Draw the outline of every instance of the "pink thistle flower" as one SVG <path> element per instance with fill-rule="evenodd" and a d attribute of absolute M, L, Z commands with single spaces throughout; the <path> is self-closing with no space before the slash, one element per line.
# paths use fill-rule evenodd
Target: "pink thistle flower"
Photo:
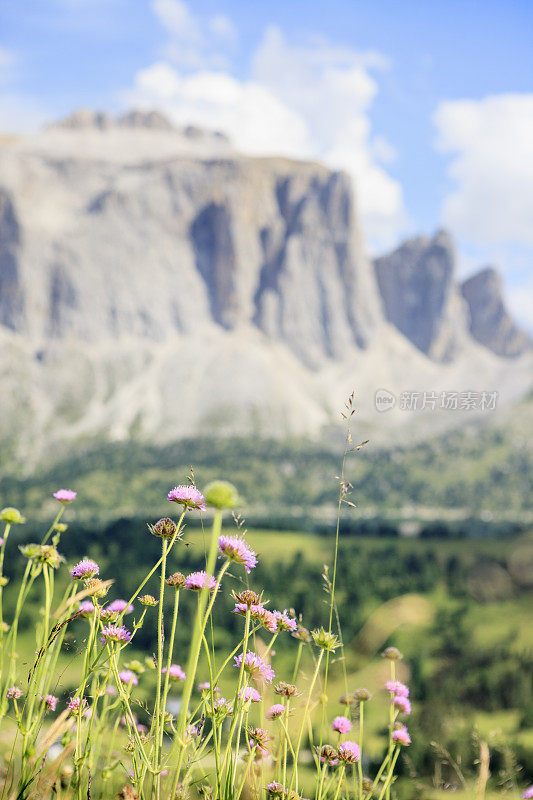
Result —
<path fill-rule="evenodd" d="M 198 684 L 198 687 L 197 687 L 200 692 L 210 692 L 211 686 L 210 682 L 206 681 Z M 220 693 L 220 690 L 218 686 L 213 687 L 213 691 L 215 694 Z"/>
<path fill-rule="evenodd" d="M 67 504 L 73 501 L 77 497 L 77 492 L 72 490 L 66 489 L 60 489 L 53 494 L 53 497 L 60 502 L 64 504 Z"/>
<path fill-rule="evenodd" d="M 185 680 L 186 676 L 185 672 L 179 664 L 171 664 L 169 670 L 169 676 L 170 680 L 174 681 L 178 681 Z M 166 674 L 167 669 L 165 666 L 162 670 L 162 674 Z"/>
<path fill-rule="evenodd" d="M 71 577 L 74 579 L 81 580 L 93 577 L 99 575 L 99 567 L 97 563 L 90 559 L 84 559 L 77 563 L 71 571 Z"/>
<path fill-rule="evenodd" d="M 268 630 L 273 633 L 278 630 L 277 619 L 274 613 L 268 610 L 261 604 L 253 604 L 249 606 L 247 604 L 238 602 L 235 606 L 233 612 L 245 616 L 249 609 L 251 618 L 259 622 Z"/>
<path fill-rule="evenodd" d="M 253 687 L 248 687 L 241 691 L 239 695 L 241 699 L 244 699 L 244 703 L 250 701 L 256 703 L 261 702 L 261 696 L 259 692 Z"/>
<path fill-rule="evenodd" d="M 216 585 L 216 581 L 214 577 L 209 575 L 204 571 L 198 571 L 192 573 L 186 578 L 184 586 L 188 589 L 195 591 L 200 591 L 204 589 L 213 589 Z"/>
<path fill-rule="evenodd" d="M 201 731 L 201 727 L 191 724 L 187 726 L 185 733 L 188 740 L 191 740 L 195 738 L 200 735 Z"/>
<path fill-rule="evenodd" d="M 283 612 L 277 611 L 273 612 L 277 625 L 277 630 L 282 631 L 289 631 L 294 632 L 297 628 L 297 624 L 296 620 L 288 616 L 287 612 L 285 609 Z"/>
<path fill-rule="evenodd" d="M 182 505 L 187 509 L 206 510 L 206 506 L 205 499 L 201 492 L 193 485 L 178 485 L 168 493 L 167 498 L 168 500 Z"/>
<path fill-rule="evenodd" d="M 399 681 L 389 681 L 385 683 L 385 687 L 390 694 L 398 696 L 409 697 L 409 688 L 404 684 Z"/>
<path fill-rule="evenodd" d="M 255 653 L 248 651 L 244 658 L 244 670 L 256 680 L 271 683 L 275 675 L 274 671 L 271 666 L 267 664 Z M 238 668 L 240 668 L 243 661 L 243 655 L 240 654 L 234 658 L 234 665 Z"/>
<path fill-rule="evenodd" d="M 280 703 L 276 703 L 271 706 L 268 710 L 266 714 L 267 718 L 272 720 L 277 719 L 284 713 L 285 707 Z"/>
<path fill-rule="evenodd" d="M 4 543 L 4 538 L 2 537 L 0 537 L 0 548 Z"/>
<path fill-rule="evenodd" d="M 272 612 L 262 606 L 251 606 L 251 617 L 261 623 L 265 629 L 274 634 L 278 629 L 278 622 L 274 612 Z"/>
<path fill-rule="evenodd" d="M 400 713 L 407 715 L 411 714 L 411 704 L 408 698 L 404 696 L 398 695 L 393 698 L 393 702 L 394 706 L 398 709 Z"/>
<path fill-rule="evenodd" d="M 49 694 L 48 693 L 45 697 L 41 696 L 41 700 L 44 700 L 48 710 L 55 711 L 58 700 L 56 696 Z"/>
<path fill-rule="evenodd" d="M 22 692 L 18 687 L 14 686 L 11 686 L 7 691 L 7 698 L 16 700 L 21 698 L 23 693 Z"/>
<path fill-rule="evenodd" d="M 338 716 L 334 718 L 332 725 L 333 730 L 337 731 L 341 734 L 345 734 L 349 732 L 352 726 L 350 720 L 343 716 Z"/>
<path fill-rule="evenodd" d="M 132 634 L 125 626 L 107 625 L 102 630 L 101 637 L 106 642 L 129 643 L 132 638 Z"/>
<path fill-rule="evenodd" d="M 527 788 L 521 796 L 522 800 L 530 800 L 533 796 L 533 785 L 531 785 L 531 786 Z"/>
<path fill-rule="evenodd" d="M 115 612 L 119 614 L 128 614 L 133 613 L 134 609 L 134 605 L 128 603 L 122 599 L 118 599 L 111 602 L 106 608 L 108 611 Z"/>
<path fill-rule="evenodd" d="M 86 716 L 88 712 L 87 703 L 87 699 L 80 700 L 80 697 L 70 697 L 67 708 L 71 714 L 78 714 L 80 710 L 80 705 L 84 716 Z"/>
<path fill-rule="evenodd" d="M 89 615 L 94 613 L 95 608 L 91 600 L 85 600 L 80 602 L 78 610 L 84 617 L 90 616 Z"/>
<path fill-rule="evenodd" d="M 280 798 L 285 795 L 286 791 L 284 786 L 280 783 L 276 781 L 273 781 L 267 785 L 266 789 L 269 794 L 274 797 L 278 797 Z"/>
<path fill-rule="evenodd" d="M 337 750 L 338 758 L 346 763 L 352 764 L 357 762 L 360 760 L 361 754 L 360 749 L 358 744 L 352 741 L 345 741 L 340 744 Z"/>
<path fill-rule="evenodd" d="M 214 701 L 212 710 L 214 715 L 222 715 L 226 716 L 232 712 L 232 706 L 231 702 L 227 700 L 223 697 L 219 697 Z"/>
<path fill-rule="evenodd" d="M 240 536 L 233 536 L 221 535 L 218 540 L 218 545 L 219 559 L 223 556 L 229 559 L 244 566 L 246 572 L 250 573 L 251 569 L 257 565 L 257 559 L 256 554 L 246 543 Z"/>
<path fill-rule="evenodd" d="M 120 680 L 123 684 L 127 684 L 138 685 L 139 682 L 136 673 L 128 669 L 126 669 L 118 673 Z"/>
<path fill-rule="evenodd" d="M 407 746 L 411 744 L 411 739 L 407 729 L 404 725 L 403 727 L 397 729 L 392 732 L 392 740 L 401 745 Z"/>

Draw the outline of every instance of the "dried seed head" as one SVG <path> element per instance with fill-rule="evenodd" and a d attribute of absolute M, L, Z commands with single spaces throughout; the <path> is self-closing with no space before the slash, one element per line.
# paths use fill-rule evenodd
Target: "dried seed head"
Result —
<path fill-rule="evenodd" d="M 372 792 L 374 788 L 374 784 L 373 784 L 372 780 L 367 777 L 363 777 L 362 786 L 363 790 L 368 793 Z"/>
<path fill-rule="evenodd" d="M 289 684 L 283 681 L 281 681 L 275 686 L 274 690 L 275 694 L 280 695 L 287 697 L 294 697 L 300 695 L 295 685 Z"/>
<path fill-rule="evenodd" d="M 398 648 L 394 647 L 388 647 L 383 651 L 382 656 L 384 658 L 393 661 L 400 660 L 404 657 Z"/>
<path fill-rule="evenodd" d="M 155 536 L 165 538 L 171 538 L 176 533 L 177 527 L 175 522 L 169 518 L 162 518 L 153 525 L 148 524 L 148 527 L 151 533 Z M 179 539 L 181 536 L 181 531 L 178 535 Z"/>
<path fill-rule="evenodd" d="M 147 594 L 140 597 L 139 596 L 139 601 L 142 605 L 150 607 L 156 606 L 157 604 L 157 600 L 151 595 Z"/>
<path fill-rule="evenodd" d="M 176 588 L 180 588 L 184 586 L 186 580 L 184 575 L 180 572 L 176 572 L 169 576 L 165 581 L 167 585 L 172 586 Z"/>
<path fill-rule="evenodd" d="M 249 607 L 253 605 L 259 605 L 263 604 L 262 598 L 262 594 L 260 595 L 251 590 L 245 590 L 238 593 L 232 590 L 232 594 L 236 602 L 244 604 Z"/>
<path fill-rule="evenodd" d="M 356 702 L 364 702 L 370 700 L 372 696 L 368 690 L 364 688 L 358 688 L 353 694 L 353 700 Z"/>

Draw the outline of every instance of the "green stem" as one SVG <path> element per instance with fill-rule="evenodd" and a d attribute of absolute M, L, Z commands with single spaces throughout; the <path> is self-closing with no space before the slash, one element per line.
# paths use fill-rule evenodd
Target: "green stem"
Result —
<path fill-rule="evenodd" d="M 296 778 L 296 787 L 298 787 L 298 760 L 302 739 L 311 700 L 312 693 L 318 676 L 324 650 L 321 648 L 308 693 L 302 721 L 299 731 L 297 742 L 291 779 L 290 789 L 292 789 L 295 778 Z"/>

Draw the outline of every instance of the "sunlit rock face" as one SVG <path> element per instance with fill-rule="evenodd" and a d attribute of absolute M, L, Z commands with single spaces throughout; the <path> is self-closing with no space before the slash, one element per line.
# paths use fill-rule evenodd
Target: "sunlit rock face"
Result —
<path fill-rule="evenodd" d="M 266 436 L 317 435 L 336 420 L 346 394 L 356 388 L 362 420 L 375 414 L 373 400 L 375 389 L 437 388 L 452 379 L 442 366 L 452 365 L 454 384 L 464 375 L 482 388 L 498 373 L 514 398 L 526 389 L 528 371 L 519 357 L 509 368 L 470 327 L 475 319 L 455 280 L 453 250 L 446 234 L 411 241 L 372 265 L 365 255 L 349 178 L 319 164 L 278 158 L 245 157 L 236 152 L 224 135 L 191 127 L 176 129 L 161 113 L 133 111 L 118 118 L 83 110 L 31 137 L 0 137 L 0 379 L 2 383 L 0 434 L 4 457 L 17 452 L 30 464 L 45 456 L 48 448 L 106 439 L 142 438 L 156 442 L 197 435 L 242 433 Z"/>
<path fill-rule="evenodd" d="M 498 355 L 505 357 L 515 357 L 531 350 L 533 344 L 531 338 L 515 324 L 506 307 L 503 297 L 502 281 L 497 271 L 493 268 L 488 267 L 481 270 L 470 278 L 462 283 L 461 288 L 462 294 L 468 304 L 469 316 L 469 330 L 474 339 Z"/>

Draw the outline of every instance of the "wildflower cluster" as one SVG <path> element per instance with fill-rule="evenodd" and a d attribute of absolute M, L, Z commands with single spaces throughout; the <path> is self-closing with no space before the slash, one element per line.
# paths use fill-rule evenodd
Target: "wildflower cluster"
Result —
<path fill-rule="evenodd" d="M 391 673 L 380 694 L 388 700 L 388 723 L 383 759 L 373 779 L 363 776 L 363 764 L 371 763 L 364 734 L 365 708 L 372 698 L 366 688 L 347 692 L 332 712 L 327 703 L 328 677 L 346 661 L 340 629 L 331 620 L 310 632 L 292 609 L 271 610 L 261 592 L 247 586 L 259 557 L 249 543 L 240 517 L 233 515 L 236 532 L 222 532 L 223 512 L 239 504 L 238 492 L 230 483 L 214 481 L 203 494 L 192 482 L 170 489 L 166 498 L 181 510 L 177 522 L 165 517 L 148 526 L 162 552 L 129 597 L 107 599 L 113 585 L 95 560 L 87 557 L 69 566 L 70 576 L 66 592 L 57 599 L 53 576 L 63 561 L 58 549 L 62 532 L 61 514 L 76 498 L 76 491 L 61 489 L 53 494 L 59 505 L 58 515 L 41 543 L 20 548 L 28 561 L 14 615 L 9 621 L 0 662 L 0 715 L 16 727 L 17 760 L 10 761 L 5 777 L 13 788 L 13 796 L 25 797 L 28 785 L 45 797 L 47 770 L 56 771 L 54 795 L 98 798 L 115 796 L 137 800 L 188 800 L 196 790 L 208 800 L 238 800 L 242 797 L 302 800 L 302 779 L 314 774 L 314 800 L 354 800 L 390 800 L 398 758 L 412 740 L 404 721 L 412 710 L 406 680 L 407 672 L 395 647 L 383 651 Z M 204 564 L 196 571 L 171 571 L 183 545 L 185 515 L 202 511 L 213 509 L 211 534 Z M 21 674 L 17 659 L 19 618 L 25 596 L 40 581 L 43 611 L 36 629 L 36 660 L 28 675 Z M 213 612 L 218 595 L 231 593 L 235 602 L 232 613 L 239 616 L 239 641 L 231 653 L 221 653 Z M 58 664 L 67 631 L 80 651 L 78 679 L 74 689 L 66 693 Z M 0 538 L 2 566 L 11 525 L 25 522 L 18 510 L 6 507 L 0 514 L 6 528 Z M 147 655 L 137 650 L 137 633 L 144 625 L 156 643 Z M 273 646 L 294 651 L 294 665 L 287 673 Z M 526 790 L 523 798 L 533 797 L 533 790 Z"/>

